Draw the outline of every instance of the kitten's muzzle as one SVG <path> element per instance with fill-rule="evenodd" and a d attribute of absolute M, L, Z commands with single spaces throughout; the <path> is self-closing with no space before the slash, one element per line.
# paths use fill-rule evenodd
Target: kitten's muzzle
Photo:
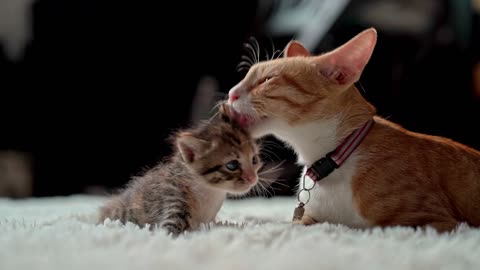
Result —
<path fill-rule="evenodd" d="M 242 174 L 242 179 L 248 184 L 252 186 L 256 184 L 258 179 L 258 177 L 254 174 L 244 174 L 243 176 Z"/>

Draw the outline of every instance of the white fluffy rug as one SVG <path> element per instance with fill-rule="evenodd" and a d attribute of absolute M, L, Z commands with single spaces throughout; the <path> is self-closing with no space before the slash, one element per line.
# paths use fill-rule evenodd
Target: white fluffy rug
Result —
<path fill-rule="evenodd" d="M 406 228 L 376 229 L 365 231 L 352 230 L 342 226 L 323 224 L 307 227 L 289 225 L 295 200 L 282 198 L 268 199 L 251 199 L 227 202 L 219 214 L 219 219 L 230 223 L 213 225 L 208 228 L 173 239 L 161 231 L 153 233 L 130 224 L 123 226 L 116 222 L 107 222 L 103 225 L 94 225 L 96 210 L 105 198 L 83 196 L 15 201 L 0 199 L 0 270 L 41 269 L 80 269 L 84 270 L 129 269 L 233 269 L 379 269 L 480 269 L 480 230 L 462 226 L 453 234 L 438 235 L 432 231 L 422 232 Z"/>

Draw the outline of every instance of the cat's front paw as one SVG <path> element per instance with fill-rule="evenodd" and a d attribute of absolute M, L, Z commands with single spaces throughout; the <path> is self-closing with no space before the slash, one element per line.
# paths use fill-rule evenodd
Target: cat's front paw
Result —
<path fill-rule="evenodd" d="M 304 225 L 306 226 L 311 225 L 319 222 L 315 220 L 315 219 L 307 215 L 305 215 L 301 218 L 303 219 L 293 221 L 292 224 L 297 225 Z"/>

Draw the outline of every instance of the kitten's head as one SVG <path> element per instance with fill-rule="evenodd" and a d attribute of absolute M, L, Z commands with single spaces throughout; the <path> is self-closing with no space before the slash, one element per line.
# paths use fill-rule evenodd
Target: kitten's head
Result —
<path fill-rule="evenodd" d="M 258 171 L 262 164 L 260 159 L 258 146 L 256 143 L 245 130 L 231 120 L 225 112 L 223 104 L 218 115 L 208 123 L 204 123 L 196 128 L 181 132 L 177 134 L 175 143 L 182 160 L 191 173 L 195 175 L 199 180 L 212 187 L 223 189 L 232 194 L 243 194 L 248 192 L 258 182 Z"/>
<path fill-rule="evenodd" d="M 320 119 L 328 119 L 338 114 L 342 108 L 338 97 L 349 89 L 359 79 L 364 68 L 368 62 L 375 46 L 377 34 L 372 27 L 362 32 L 340 47 L 330 52 L 316 56 L 311 55 L 305 47 L 297 41 L 291 41 L 285 49 L 283 58 L 260 62 L 251 67 L 245 78 L 229 91 L 229 104 L 231 117 L 242 126 L 251 128 L 252 133 L 256 137 L 271 133 L 277 127 L 287 128 Z"/>

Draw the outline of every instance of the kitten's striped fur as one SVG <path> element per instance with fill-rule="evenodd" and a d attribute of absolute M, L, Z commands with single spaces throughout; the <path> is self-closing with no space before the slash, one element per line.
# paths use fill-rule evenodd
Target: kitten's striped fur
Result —
<path fill-rule="evenodd" d="M 149 224 L 153 227 L 161 227 L 176 235 L 188 230 L 195 229 L 202 223 L 207 223 L 213 221 L 225 198 L 227 193 L 236 194 L 243 194 L 247 192 L 256 184 L 258 179 L 257 172 L 261 165 L 258 155 L 258 146 L 245 130 L 230 122 L 227 116 L 222 113 L 212 121 L 177 133 L 172 137 L 176 151 L 169 159 L 161 163 L 141 176 L 133 179 L 123 192 L 111 198 L 100 210 L 100 223 L 107 218 L 119 220 L 123 223 L 132 222 L 142 226 Z M 237 163 L 237 169 L 233 164 Z"/>
<path fill-rule="evenodd" d="M 375 108 L 364 99 L 355 86 L 375 47 L 377 35 L 375 29 L 368 29 L 333 51 L 316 56 L 312 55 L 297 41 L 291 41 L 285 50 L 284 58 L 265 61 L 252 66 L 245 78 L 229 91 L 229 104 L 233 109 L 230 113 L 242 126 L 248 126 L 256 138 L 271 133 L 291 145 L 299 157 L 299 163 L 309 166 L 335 148 L 354 130 L 373 118 L 375 123 L 365 139 L 340 168 L 316 184 L 311 193 L 311 200 L 305 207 L 305 215 L 300 223 L 307 224 L 322 222 L 340 223 L 355 227 L 384 226 L 398 225 L 420 227 L 430 226 L 440 231 L 448 231 L 454 229 L 458 223 L 464 222 L 472 226 L 480 226 L 480 152 L 446 138 L 415 133 L 407 130 L 387 120 L 377 116 Z"/>

